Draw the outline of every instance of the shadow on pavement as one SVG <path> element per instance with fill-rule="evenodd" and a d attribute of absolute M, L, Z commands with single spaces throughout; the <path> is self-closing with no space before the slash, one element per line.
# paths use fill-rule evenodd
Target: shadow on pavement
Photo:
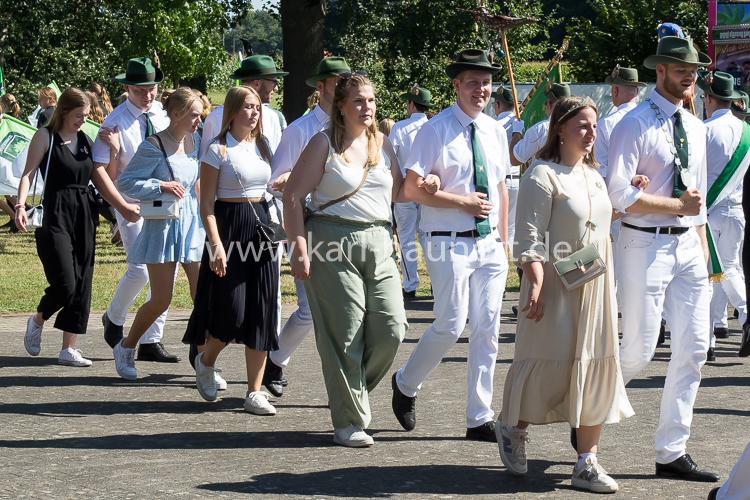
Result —
<path fill-rule="evenodd" d="M 194 375 L 164 374 L 150 374 L 140 378 L 136 381 L 129 381 L 119 378 L 112 367 L 112 377 L 98 376 L 85 376 L 85 368 L 76 368 L 83 376 L 67 376 L 62 374 L 58 376 L 0 376 L 0 387 L 55 387 L 78 386 L 146 387 L 165 386 L 195 388 Z"/>
<path fill-rule="evenodd" d="M 543 474 L 545 470 L 556 463 L 546 461 L 529 461 L 529 474 L 524 477 L 512 476 L 499 467 L 482 467 L 467 465 L 393 466 L 352 467 L 296 474 L 290 473 L 273 473 L 254 476 L 246 481 L 211 483 L 198 486 L 199 489 L 216 492 L 339 497 L 388 497 L 406 494 L 442 495 L 489 495 L 505 493 L 541 493 L 570 488 L 569 484 L 562 484 L 570 478 L 561 474 Z"/>
<path fill-rule="evenodd" d="M 0 414 L 12 414 L 59 417 L 63 416 L 76 417 L 96 415 L 159 414 L 195 414 L 212 413 L 218 411 L 232 411 L 242 408 L 244 399 L 228 397 L 213 403 L 208 403 L 200 400 L 196 391 L 196 400 L 177 401 L 85 401 L 38 403 L 8 403 L 0 405 Z"/>

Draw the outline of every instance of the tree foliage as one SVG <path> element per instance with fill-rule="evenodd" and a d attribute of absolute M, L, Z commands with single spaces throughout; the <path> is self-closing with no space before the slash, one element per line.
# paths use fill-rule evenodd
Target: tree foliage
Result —
<path fill-rule="evenodd" d="M 231 53 L 235 53 L 243 48 L 240 38 L 248 40 L 251 44 L 253 51 L 257 54 L 264 54 L 274 56 L 281 55 L 282 47 L 282 39 L 281 24 L 278 16 L 263 10 L 258 11 L 251 11 L 233 28 L 226 32 L 224 36 L 224 48 Z"/>

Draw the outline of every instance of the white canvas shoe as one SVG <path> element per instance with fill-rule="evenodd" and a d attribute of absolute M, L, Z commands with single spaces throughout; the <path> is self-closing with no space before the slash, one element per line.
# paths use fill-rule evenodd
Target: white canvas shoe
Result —
<path fill-rule="evenodd" d="M 92 361 L 83 357 L 79 349 L 70 348 L 66 348 L 61 350 L 58 357 L 58 363 L 62 365 L 76 367 L 88 367 L 92 366 Z"/>
<path fill-rule="evenodd" d="M 137 371 L 135 365 L 135 361 L 136 349 L 124 347 L 121 340 L 113 349 L 114 358 L 116 370 L 120 377 L 127 380 L 137 380 Z"/>
<path fill-rule="evenodd" d="M 216 369 L 216 367 L 214 373 L 215 383 L 218 391 L 226 391 L 228 386 L 226 380 L 220 375 L 221 371 L 221 369 Z"/>
<path fill-rule="evenodd" d="M 618 491 L 619 487 L 616 481 L 608 475 L 607 471 L 603 467 L 599 465 L 597 460 L 589 458 L 581 469 L 574 467 L 572 478 L 572 486 L 576 488 L 582 489 L 597 493 L 613 493 Z"/>
<path fill-rule="evenodd" d="M 347 447 L 359 448 L 372 446 L 374 442 L 373 438 L 369 435 L 361 428 L 354 425 L 347 426 L 349 427 L 334 430 L 334 443 Z"/>
<path fill-rule="evenodd" d="M 199 393 L 204 400 L 211 402 L 217 400 L 217 395 L 216 370 L 212 367 L 205 366 L 202 360 L 204 353 L 200 353 L 196 356 L 195 361 L 196 385 Z"/>
<path fill-rule="evenodd" d="M 24 338 L 24 345 L 28 354 L 32 356 L 40 355 L 43 326 L 38 325 L 34 319 L 35 315 L 31 315 L 27 321 L 27 326 Z"/>
<path fill-rule="evenodd" d="M 254 391 L 252 392 L 248 391 L 244 403 L 244 410 L 252 414 L 264 416 L 269 415 L 276 415 L 277 411 L 275 407 L 269 402 L 269 394 L 263 391 Z"/>
<path fill-rule="evenodd" d="M 527 473 L 527 462 L 525 446 L 529 441 L 528 432 L 515 428 L 508 427 L 498 422 L 495 428 L 501 459 L 508 471 L 515 475 L 523 475 Z"/>

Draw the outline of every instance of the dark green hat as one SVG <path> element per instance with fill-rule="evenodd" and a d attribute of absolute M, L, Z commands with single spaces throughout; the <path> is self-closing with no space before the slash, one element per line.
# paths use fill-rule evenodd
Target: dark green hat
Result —
<path fill-rule="evenodd" d="M 740 94 L 740 98 L 732 102 L 731 107 L 732 112 L 744 118 L 750 117 L 750 96 L 746 92 L 742 91 L 738 91 Z"/>
<path fill-rule="evenodd" d="M 316 82 L 332 77 L 338 76 L 345 73 L 350 73 L 351 69 L 343 57 L 332 56 L 324 58 L 319 62 L 316 74 L 306 79 L 306 84 L 311 87 L 316 87 Z"/>
<path fill-rule="evenodd" d="M 671 36 L 665 36 L 660 39 L 658 43 L 656 54 L 647 57 L 644 61 L 643 65 L 649 69 L 655 69 L 657 64 L 694 64 L 700 66 L 706 66 L 710 65 L 712 61 L 709 56 L 696 50 L 690 38 L 682 38 Z"/>
<path fill-rule="evenodd" d="M 638 73 L 637 69 L 631 68 L 621 67 L 617 64 L 610 75 L 605 79 L 605 83 L 616 85 L 646 87 L 646 84 L 638 81 Z"/>
<path fill-rule="evenodd" d="M 552 99 L 553 98 L 557 100 L 563 98 L 572 96 L 571 90 L 568 84 L 564 83 L 550 83 L 545 90 L 545 93 L 548 99 Z"/>
<path fill-rule="evenodd" d="M 727 101 L 741 99 L 742 95 L 734 89 L 735 83 L 735 79 L 731 74 L 719 71 L 707 73 L 698 79 L 697 84 L 706 94 L 718 99 Z"/>
<path fill-rule="evenodd" d="M 149 57 L 141 57 L 137 58 L 133 58 L 128 61 L 126 72 L 118 75 L 114 77 L 114 81 L 123 84 L 137 86 L 146 86 L 158 84 L 163 80 L 164 76 L 160 68 L 154 65 Z"/>
<path fill-rule="evenodd" d="M 403 93 L 400 97 L 402 101 L 408 102 L 410 101 L 425 107 L 433 107 L 434 105 L 431 100 L 432 96 L 430 91 L 424 88 L 420 87 L 416 84 L 414 84 L 409 92 Z"/>
<path fill-rule="evenodd" d="M 491 96 L 497 101 L 501 101 L 509 104 L 513 104 L 513 97 L 511 89 L 501 85 L 495 90 L 497 91 L 492 92 Z"/>
<path fill-rule="evenodd" d="M 252 55 L 242 60 L 240 67 L 231 75 L 232 79 L 242 80 L 253 79 L 267 79 L 286 76 L 290 73 L 281 71 L 276 68 L 275 61 L 270 56 L 264 55 Z"/>
<path fill-rule="evenodd" d="M 477 70 L 490 72 L 493 76 L 500 72 L 500 66 L 491 64 L 486 51 L 479 49 L 464 49 L 455 55 L 453 62 L 447 66 L 446 71 L 447 75 L 451 78 L 455 78 L 460 72 L 468 70 Z"/>

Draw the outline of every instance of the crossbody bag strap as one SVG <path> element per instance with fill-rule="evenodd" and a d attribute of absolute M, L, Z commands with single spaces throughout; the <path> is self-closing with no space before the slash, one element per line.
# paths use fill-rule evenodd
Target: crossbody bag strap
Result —
<path fill-rule="evenodd" d="M 157 135 L 152 136 L 158 141 L 158 145 L 162 153 L 168 167 L 172 181 L 176 181 L 176 179 L 171 165 L 169 161 L 164 147 L 161 138 Z"/>
<path fill-rule="evenodd" d="M 227 152 L 227 158 L 224 160 L 229 163 L 242 190 L 244 196 L 246 192 L 244 185 L 242 182 L 238 172 L 233 162 L 229 158 Z M 251 209 L 256 220 L 256 223 L 260 226 L 262 223 L 254 207 L 252 202 L 249 202 Z M 224 139 L 220 140 L 220 144 L 224 144 L 225 137 Z"/>
<path fill-rule="evenodd" d="M 43 190 L 40 201 L 40 205 L 42 203 L 45 195 L 49 172 L 49 167 L 51 159 L 54 138 L 54 134 L 49 128 L 48 131 L 50 134 L 50 143 L 48 149 L 48 153 L 47 160 L 45 168 L 45 181 L 43 186 Z M 32 189 L 32 197 L 35 195 L 38 178 L 41 174 L 40 170 L 38 168 L 35 176 L 34 183 Z"/>
<path fill-rule="evenodd" d="M 371 168 L 369 164 L 365 166 L 362 178 L 359 184 L 356 189 L 349 193 L 345 195 L 335 199 L 327 202 L 320 206 L 317 211 L 321 211 L 333 205 L 344 201 L 349 198 L 353 196 L 362 188 L 366 181 L 369 174 Z"/>
<path fill-rule="evenodd" d="M 588 243 L 591 243 L 591 231 L 593 223 L 591 219 L 592 217 L 592 201 L 590 187 L 588 181 L 588 177 L 585 170 L 589 166 L 583 165 L 584 180 L 585 180 L 589 207 L 587 220 L 585 224 L 586 228 L 583 234 L 580 239 L 580 245 L 583 246 L 583 241 L 584 237 L 588 234 Z"/>

